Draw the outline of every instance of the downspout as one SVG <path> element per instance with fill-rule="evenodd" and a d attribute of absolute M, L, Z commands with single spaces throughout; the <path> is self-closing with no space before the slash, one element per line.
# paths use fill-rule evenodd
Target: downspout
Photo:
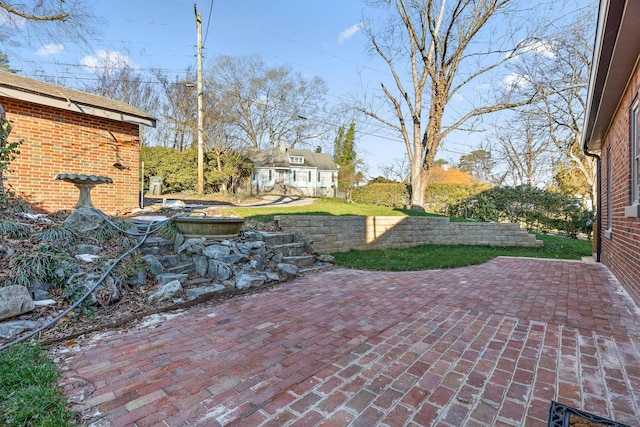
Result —
<path fill-rule="evenodd" d="M 596 235 L 597 239 L 596 244 L 596 262 L 601 262 L 601 244 L 602 238 L 601 234 L 602 226 L 601 210 L 602 204 L 601 177 L 601 158 L 599 155 L 589 152 L 586 143 L 583 148 L 583 152 L 586 156 L 591 157 L 596 159 L 596 172 L 597 184 L 596 182 L 597 191 L 596 198 L 597 196 L 596 229 Z"/>

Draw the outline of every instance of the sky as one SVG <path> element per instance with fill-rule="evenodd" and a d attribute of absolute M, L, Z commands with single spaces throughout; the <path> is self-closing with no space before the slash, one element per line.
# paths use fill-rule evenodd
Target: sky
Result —
<path fill-rule="evenodd" d="M 202 16 L 204 67 L 218 55 L 246 55 L 259 53 L 269 66 L 287 64 L 307 78 L 318 76 L 328 82 L 327 102 L 339 104 L 349 100 L 363 85 L 378 88 L 381 81 L 389 79 L 390 73 L 381 60 L 369 53 L 367 40 L 362 31 L 362 0 L 198 0 L 195 5 Z M 160 68 L 170 77 L 183 75 L 186 68 L 196 64 L 196 28 L 193 0 L 97 0 L 92 5 L 92 12 L 101 19 L 100 37 L 92 42 L 89 51 L 70 42 L 50 43 L 45 40 L 31 40 L 17 49 L 8 50 L 10 65 L 24 75 L 36 78 L 40 75 L 51 77 L 72 87 L 78 87 L 93 76 L 88 67 L 98 59 L 107 56 L 117 57 L 142 70 Z M 364 122 L 356 121 L 356 150 L 368 168 L 366 176 L 373 178 L 381 174 L 380 167 L 404 156 L 405 148 L 400 138 L 377 126 L 365 126 Z M 483 137 L 477 133 L 458 133 L 444 143 L 437 156 L 455 163 L 461 155 L 479 147 Z M 344 124 L 341 117 L 334 117 L 335 129 Z M 457 101 L 464 104 L 462 97 Z"/>

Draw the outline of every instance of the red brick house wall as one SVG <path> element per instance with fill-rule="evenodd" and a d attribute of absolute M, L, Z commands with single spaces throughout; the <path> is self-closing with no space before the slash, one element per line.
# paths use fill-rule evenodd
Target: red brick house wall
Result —
<path fill-rule="evenodd" d="M 640 303 L 640 217 L 625 217 L 625 207 L 631 206 L 630 131 L 630 108 L 636 96 L 640 96 L 640 69 L 636 67 L 619 106 L 615 114 L 610 128 L 605 137 L 602 147 L 602 201 L 603 205 L 602 220 L 603 235 L 601 239 L 602 248 L 601 261 L 611 270 L 637 303 Z M 609 197 L 611 201 L 611 213 L 607 209 Z M 609 229 L 609 215 L 611 215 L 611 228 Z M 611 175 L 611 184 L 607 181 Z M 611 187 L 611 195 L 607 193 Z M 611 171 L 606 170 L 611 166 Z"/>
<path fill-rule="evenodd" d="M 106 213 L 113 214 L 138 207 L 139 193 L 139 125 L 61 109 L 29 102 L 0 96 L 0 102 L 13 126 L 9 140 L 22 139 L 20 153 L 11 165 L 5 185 L 33 206 L 33 210 L 47 212 L 75 208 L 79 193 L 73 184 L 53 179 L 57 173 L 79 173 L 107 176 L 113 179 L 114 184 L 102 184 L 93 188 L 91 195 L 94 206 Z M 121 167 L 113 166 L 119 163 Z"/>

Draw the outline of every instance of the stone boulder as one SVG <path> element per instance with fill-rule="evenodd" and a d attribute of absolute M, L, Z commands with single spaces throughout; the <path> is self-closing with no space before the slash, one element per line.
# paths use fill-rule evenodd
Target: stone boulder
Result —
<path fill-rule="evenodd" d="M 179 280 L 174 280 L 163 285 L 151 294 L 148 296 L 148 300 L 151 304 L 170 300 L 180 295 L 183 291 L 183 288 Z"/>
<path fill-rule="evenodd" d="M 19 285 L 14 285 L 10 286 L 0 287 L 0 320 L 10 318 L 33 310 L 35 306 L 27 288 Z"/>
<path fill-rule="evenodd" d="M 70 214 L 64 221 L 64 225 L 80 233 L 87 233 L 96 230 L 102 226 L 105 221 L 102 215 L 92 208 L 79 208 Z"/>

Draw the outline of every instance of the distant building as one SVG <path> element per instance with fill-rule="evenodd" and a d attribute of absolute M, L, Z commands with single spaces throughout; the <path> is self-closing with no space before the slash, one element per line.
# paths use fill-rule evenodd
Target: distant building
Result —
<path fill-rule="evenodd" d="M 255 169 L 251 177 L 251 192 L 256 193 L 267 193 L 293 195 L 313 197 L 335 197 L 338 183 L 338 168 L 329 155 L 324 153 L 318 153 L 302 149 L 287 149 L 284 143 L 280 143 L 278 147 L 267 150 L 249 150 L 247 156 L 252 162 Z"/>

